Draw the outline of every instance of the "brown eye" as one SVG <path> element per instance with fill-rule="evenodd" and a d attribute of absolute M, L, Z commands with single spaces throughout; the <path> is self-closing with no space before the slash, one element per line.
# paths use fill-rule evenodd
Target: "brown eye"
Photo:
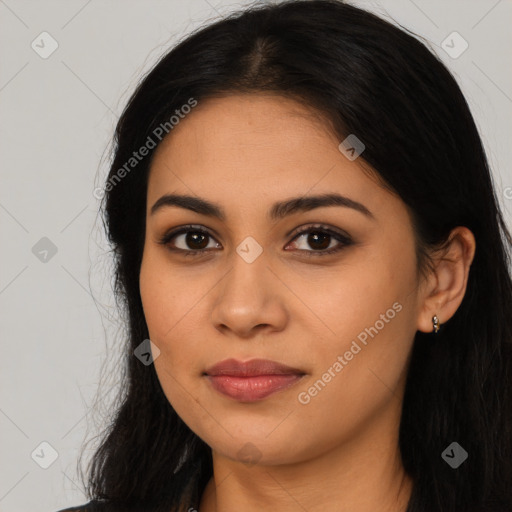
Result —
<path fill-rule="evenodd" d="M 207 239 L 209 235 L 199 232 L 188 231 L 186 234 L 184 241 L 186 245 L 192 249 L 197 250 L 201 250 L 206 248 L 207 244 Z"/>
<path fill-rule="evenodd" d="M 166 234 L 159 240 L 159 243 L 166 246 L 171 250 L 175 252 L 180 252 L 186 255 L 200 255 L 207 252 L 212 248 L 215 248 L 215 245 L 209 248 L 209 239 L 214 240 L 211 234 L 204 230 L 193 226 L 186 226 Z"/>
<path fill-rule="evenodd" d="M 340 233 L 321 225 L 317 226 L 313 226 L 296 234 L 291 243 L 284 248 L 292 246 L 299 252 L 308 256 L 321 256 L 336 253 L 345 247 L 353 244 L 351 238 L 344 234 Z M 164 235 L 159 241 L 159 243 L 168 247 L 171 251 L 179 253 L 186 256 L 198 256 L 206 254 L 212 249 L 217 249 L 221 248 L 219 243 L 213 243 L 213 246 L 208 247 L 209 243 L 215 241 L 212 235 L 207 231 L 200 227 L 192 226 L 185 226 Z M 305 247 L 298 247 L 296 240 L 300 239 L 303 236 Z"/>
<path fill-rule="evenodd" d="M 307 242 L 312 248 L 317 249 L 327 249 L 330 244 L 330 239 L 331 241 L 332 236 L 328 234 L 319 232 L 310 232 L 307 237 Z"/>
<path fill-rule="evenodd" d="M 335 253 L 341 250 L 342 248 L 353 244 L 352 239 L 344 234 L 336 232 L 324 226 L 313 226 L 308 229 L 302 231 L 296 235 L 292 242 L 296 249 L 308 256 L 321 256 Z M 303 248 L 295 241 L 302 237 L 304 241 Z"/>

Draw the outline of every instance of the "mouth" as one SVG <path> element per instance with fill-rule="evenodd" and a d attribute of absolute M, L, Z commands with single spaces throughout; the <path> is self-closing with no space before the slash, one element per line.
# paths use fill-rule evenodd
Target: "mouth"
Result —
<path fill-rule="evenodd" d="M 215 390 L 223 395 L 238 401 L 251 402 L 261 400 L 277 392 L 288 388 L 294 385 L 306 375 L 302 370 L 269 360 L 255 359 L 245 362 L 229 359 L 220 362 L 209 368 L 203 374 Z"/>

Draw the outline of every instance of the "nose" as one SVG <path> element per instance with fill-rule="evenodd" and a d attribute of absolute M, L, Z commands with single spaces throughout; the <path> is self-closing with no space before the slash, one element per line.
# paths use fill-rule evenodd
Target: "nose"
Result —
<path fill-rule="evenodd" d="M 234 254 L 232 267 L 218 285 L 217 294 L 212 311 L 211 319 L 215 327 L 225 335 L 230 335 L 237 338 L 248 339 L 266 332 L 282 331 L 288 320 L 288 312 L 285 304 L 286 288 L 276 276 L 275 272 L 268 266 L 268 262 L 264 252 L 252 263 L 245 262 L 238 254 Z"/>

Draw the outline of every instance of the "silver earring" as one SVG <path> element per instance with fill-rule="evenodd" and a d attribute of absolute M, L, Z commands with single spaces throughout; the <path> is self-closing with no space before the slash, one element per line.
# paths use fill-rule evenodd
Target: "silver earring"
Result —
<path fill-rule="evenodd" d="M 433 332 L 436 333 L 439 331 L 440 325 L 439 319 L 436 314 L 432 317 L 433 327 Z"/>

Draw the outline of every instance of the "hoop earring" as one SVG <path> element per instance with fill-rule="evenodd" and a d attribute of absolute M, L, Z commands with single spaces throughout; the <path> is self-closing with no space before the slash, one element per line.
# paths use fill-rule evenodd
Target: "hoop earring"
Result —
<path fill-rule="evenodd" d="M 433 332 L 436 333 L 439 331 L 440 325 L 439 319 L 436 314 L 432 317 L 433 327 Z"/>

